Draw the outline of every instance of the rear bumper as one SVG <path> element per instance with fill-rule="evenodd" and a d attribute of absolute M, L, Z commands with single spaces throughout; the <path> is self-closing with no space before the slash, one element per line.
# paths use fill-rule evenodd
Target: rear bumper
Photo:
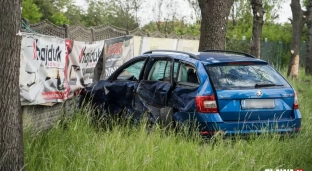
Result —
<path fill-rule="evenodd" d="M 190 121 L 192 127 L 196 126 L 199 130 L 202 135 L 213 135 L 219 132 L 220 133 L 227 135 L 245 134 L 258 133 L 272 132 L 281 133 L 290 133 L 299 132 L 301 127 L 301 115 L 299 110 L 294 110 L 294 118 L 290 119 L 276 120 L 257 120 L 241 122 L 242 121 L 232 122 L 224 122 L 218 114 L 191 113 L 178 112 L 173 115 L 174 120 L 180 123 L 184 123 Z"/>

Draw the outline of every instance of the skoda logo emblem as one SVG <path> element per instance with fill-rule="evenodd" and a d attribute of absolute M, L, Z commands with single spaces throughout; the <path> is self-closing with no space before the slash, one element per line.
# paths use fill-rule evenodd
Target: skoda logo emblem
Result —
<path fill-rule="evenodd" d="M 256 95 L 259 97 L 263 96 L 262 95 L 262 93 L 259 89 L 259 91 L 257 91 Z"/>

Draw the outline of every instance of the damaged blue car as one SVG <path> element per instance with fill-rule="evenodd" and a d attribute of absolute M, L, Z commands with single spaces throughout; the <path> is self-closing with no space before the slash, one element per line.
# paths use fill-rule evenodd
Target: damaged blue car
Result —
<path fill-rule="evenodd" d="M 239 52 L 219 50 L 209 50 L 196 53 L 164 50 L 153 50 L 131 59 L 118 68 L 109 78 L 95 82 L 84 89 L 81 100 L 90 101 L 98 110 L 113 114 L 124 112 L 137 118 L 147 112 L 153 121 L 167 124 L 172 122 L 180 125 L 187 121 L 197 126 L 201 134 L 210 136 L 220 132 L 228 135 L 270 132 L 291 133 L 300 131 L 301 125 L 301 117 L 296 93 L 294 89 L 281 74 L 268 63 L 249 54 Z"/>

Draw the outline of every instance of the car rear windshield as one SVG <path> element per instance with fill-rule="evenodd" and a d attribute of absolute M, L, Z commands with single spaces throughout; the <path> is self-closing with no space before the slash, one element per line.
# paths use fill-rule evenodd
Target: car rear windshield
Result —
<path fill-rule="evenodd" d="M 290 86 L 281 75 L 274 70 L 270 65 L 264 64 L 256 64 L 251 65 L 230 65 L 206 66 L 209 75 L 215 88 L 218 89 L 231 89 L 254 88 L 270 88 L 275 87 L 273 88 L 284 87 L 290 87 Z"/>

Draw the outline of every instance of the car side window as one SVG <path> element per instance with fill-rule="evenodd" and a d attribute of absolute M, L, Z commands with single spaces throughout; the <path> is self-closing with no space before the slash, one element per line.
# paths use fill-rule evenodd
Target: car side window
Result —
<path fill-rule="evenodd" d="M 181 63 L 179 71 L 178 78 L 177 82 L 183 82 L 190 83 L 199 84 L 199 82 L 196 69 L 194 66 L 188 64 L 182 63 Z"/>
<path fill-rule="evenodd" d="M 171 61 L 163 60 L 158 60 L 156 61 L 155 61 L 150 71 L 148 78 L 148 80 L 155 81 L 170 81 L 170 75 L 171 65 Z"/>
<path fill-rule="evenodd" d="M 138 61 L 123 69 L 123 71 L 118 75 L 117 80 L 138 80 L 140 75 L 140 73 L 143 67 L 144 61 L 145 60 L 140 60 L 142 61 Z"/>

